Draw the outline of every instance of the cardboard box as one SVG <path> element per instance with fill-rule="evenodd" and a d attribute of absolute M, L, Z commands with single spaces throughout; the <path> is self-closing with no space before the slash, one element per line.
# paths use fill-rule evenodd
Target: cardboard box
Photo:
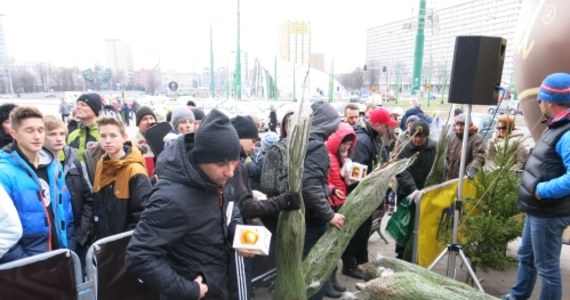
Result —
<path fill-rule="evenodd" d="M 359 163 L 353 162 L 347 162 L 349 163 L 345 163 L 346 167 L 348 170 L 349 179 L 352 180 L 357 181 L 361 181 L 366 177 L 368 170 L 368 166 Z"/>
<path fill-rule="evenodd" d="M 269 253 L 272 233 L 263 226 L 245 225 L 237 225 L 233 242 L 233 248 L 237 250 L 252 250 L 261 255 L 267 256 Z"/>

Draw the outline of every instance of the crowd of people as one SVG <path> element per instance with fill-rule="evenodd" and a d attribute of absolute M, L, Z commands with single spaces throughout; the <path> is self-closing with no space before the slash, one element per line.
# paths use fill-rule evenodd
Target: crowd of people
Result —
<path fill-rule="evenodd" d="M 96 93 L 83 94 L 77 99 L 74 111 L 75 126 L 64 123 L 70 113 L 69 107 L 60 107 L 61 116 L 45 115 L 33 106 L 0 105 L 0 217 L 0 264 L 56 249 L 67 248 L 79 253 L 83 266 L 88 247 L 99 239 L 134 229 L 125 257 L 126 270 L 166 299 L 250 299 L 252 295 L 252 267 L 255 263 L 256 251 L 232 249 L 236 224 L 263 225 L 275 234 L 279 212 L 299 209 L 304 200 L 306 226 L 303 255 L 307 254 L 329 227 L 342 229 L 347 216 L 338 213 L 359 182 L 352 177 L 352 165 L 362 165 L 371 170 L 395 159 L 416 156 L 414 163 L 395 178 L 391 189 L 398 199 L 415 198 L 424 185 L 435 160 L 438 138 L 450 139 L 445 151 L 446 179 L 458 178 L 464 132 L 468 131 L 465 175 L 472 179 L 480 169 L 492 170 L 499 167 L 493 158 L 506 147 L 516 145 L 514 170 L 523 171 L 519 207 L 527 215 L 519 257 L 520 265 L 516 283 L 507 299 L 527 299 L 538 273 L 543 278 L 541 293 L 547 299 L 560 299 L 561 286 L 559 260 L 562 230 L 570 224 L 570 132 L 570 74 L 553 74 L 545 79 L 537 97 L 549 126 L 530 155 L 525 138 L 510 115 L 497 119 L 495 134 L 487 140 L 461 110 L 455 110 L 452 129 L 447 136 L 434 135 L 433 119 L 415 102 L 407 111 L 370 106 L 362 116 L 358 106 L 349 103 L 341 117 L 333 106 L 325 102 L 312 103 L 312 125 L 308 142 L 300 193 L 289 191 L 287 179 L 287 143 L 291 112 L 278 121 L 273 107 L 270 112 L 271 132 L 261 138 L 255 116 L 228 117 L 216 108 L 206 114 L 192 103 L 173 111 L 168 120 L 172 129 L 159 140 L 150 140 L 147 134 L 158 121 L 151 107 L 141 106 L 134 113 L 137 132 L 129 137 L 122 117 Z M 364 278 L 359 266 L 369 261 L 368 244 L 372 222 L 370 215 L 356 232 L 342 255 L 342 274 L 358 279 Z M 311 299 L 338 298 L 345 289 L 337 280 L 335 268 L 329 279 Z M 403 258 L 404 245 L 396 245 L 397 257 Z M 264 193 L 267 199 L 260 201 L 254 189 Z"/>

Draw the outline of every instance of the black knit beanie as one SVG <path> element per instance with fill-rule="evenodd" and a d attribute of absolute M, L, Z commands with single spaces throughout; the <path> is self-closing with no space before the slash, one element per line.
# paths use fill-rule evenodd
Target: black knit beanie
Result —
<path fill-rule="evenodd" d="M 91 109 L 97 117 L 102 109 L 103 105 L 101 97 L 98 94 L 94 93 L 90 93 L 88 94 L 83 94 L 78 98 L 76 102 L 81 101 L 85 102 Z"/>
<path fill-rule="evenodd" d="M 217 109 L 213 109 L 202 122 L 195 134 L 195 142 L 193 152 L 193 158 L 196 163 L 222 163 L 230 161 L 238 161 L 240 156 L 241 148 L 238 134 L 230 122 L 228 117 Z"/>
<path fill-rule="evenodd" d="M 240 139 L 255 139 L 260 140 L 257 128 L 251 117 L 239 115 L 231 119 L 231 123 L 237 132 Z"/>
<path fill-rule="evenodd" d="M 142 107 L 138 108 L 135 114 L 136 125 L 137 127 L 144 116 L 151 115 L 155 120 L 156 123 L 156 117 L 153 110 L 150 107 L 146 106 L 140 106 Z"/>
<path fill-rule="evenodd" d="M 5 103 L 7 104 L 2 104 L 0 107 L 0 124 L 9 119 L 9 115 L 12 110 L 16 107 L 16 105 L 11 103 Z"/>
<path fill-rule="evenodd" d="M 204 119 L 205 118 L 205 114 L 204 111 L 198 108 L 193 108 L 192 110 L 193 114 L 194 112 L 195 120 L 200 120 L 200 121 Z"/>

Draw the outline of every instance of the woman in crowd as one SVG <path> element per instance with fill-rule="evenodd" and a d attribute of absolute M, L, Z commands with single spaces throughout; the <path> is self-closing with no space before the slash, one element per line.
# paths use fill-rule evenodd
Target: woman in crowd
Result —
<path fill-rule="evenodd" d="M 502 116 L 497 122 L 496 131 L 495 136 L 488 141 L 486 156 L 486 160 L 485 169 L 492 170 L 498 168 L 502 157 L 509 156 L 514 158 L 515 160 L 513 168 L 516 170 L 523 170 L 528 156 L 528 150 L 525 141 L 524 133 L 522 131 L 515 127 L 514 119 L 509 116 Z"/>
<path fill-rule="evenodd" d="M 356 145 L 357 138 L 353 127 L 346 123 L 341 123 L 337 131 L 331 135 L 325 143 L 328 153 L 330 161 L 330 167 L 328 175 L 328 182 L 330 191 L 329 202 L 334 211 L 337 212 L 343 206 L 347 196 L 347 183 L 350 175 L 345 168 L 345 164 L 351 155 L 352 151 Z M 337 298 L 340 296 L 339 292 L 343 292 L 347 289 L 339 284 L 336 277 L 336 267 L 330 278 L 331 284 L 330 284 L 325 296 Z"/>

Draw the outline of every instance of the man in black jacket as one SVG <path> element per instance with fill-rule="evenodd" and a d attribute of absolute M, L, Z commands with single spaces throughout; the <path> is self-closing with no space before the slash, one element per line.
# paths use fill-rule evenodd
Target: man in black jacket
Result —
<path fill-rule="evenodd" d="M 329 194 L 328 187 L 328 177 L 330 161 L 326 147 L 324 144 L 328 137 L 337 130 L 340 123 L 340 118 L 337 111 L 328 103 L 321 101 L 312 104 L 313 116 L 311 131 L 310 132 L 306 155 L 304 162 L 304 170 L 302 182 L 303 189 L 302 190 L 305 207 L 305 216 L 306 228 L 303 255 L 306 256 L 312 247 L 325 232 L 329 224 L 340 230 L 344 224 L 344 215 L 336 213 L 331 207 L 328 201 Z M 324 292 L 330 286 L 327 282 L 320 291 L 314 295 L 309 299 L 322 299 Z"/>
<path fill-rule="evenodd" d="M 282 210 L 295 210 L 300 208 L 300 197 L 299 193 L 293 192 L 289 192 L 261 201 L 254 198 L 248 179 L 248 172 L 244 163 L 246 158 L 251 154 L 259 140 L 258 130 L 252 119 L 248 116 L 238 116 L 231 119 L 231 123 L 237 132 L 240 140 L 241 149 L 239 165 L 235 171 L 233 177 L 229 180 L 228 185 L 234 189 L 233 198 L 240 210 L 240 213 L 245 223 L 255 225 L 262 225 L 257 218 L 275 216 Z M 236 260 L 232 260 L 232 266 L 228 286 L 232 299 L 250 299 L 252 292 L 251 277 L 252 273 L 252 259 L 245 259 L 241 256 L 236 256 Z M 259 260 L 260 266 L 267 257 L 255 257 L 253 260 Z M 271 245 L 272 252 L 271 255 L 274 255 L 275 245 Z M 241 267 L 245 267 L 243 271 L 236 271 Z M 247 287 L 247 290 L 239 287 Z"/>
<path fill-rule="evenodd" d="M 416 198 L 419 190 L 423 189 L 426 180 L 435 160 L 436 154 L 436 142 L 429 137 L 430 132 L 428 123 L 424 121 L 419 120 L 412 123 L 410 129 L 410 135 L 411 139 L 410 143 L 406 145 L 400 154 L 398 158 L 407 158 L 418 155 L 413 163 L 404 171 L 396 176 L 398 184 L 397 195 L 397 199 L 402 200 L 408 196 Z M 396 244 L 396 248 L 397 258 L 404 259 L 404 255 L 405 245 Z"/>
<path fill-rule="evenodd" d="M 172 142 L 158 159 L 157 172 L 160 178 L 154 187 L 148 205 L 142 215 L 128 247 L 125 262 L 127 270 L 161 295 L 161 299 L 228 299 L 226 283 L 230 262 L 230 250 L 236 224 L 242 223 L 237 205 L 230 204 L 231 188 L 225 184 L 233 175 L 239 159 L 240 147 L 239 138 L 228 117 L 219 111 L 214 109 L 204 120 L 196 133 L 183 135 Z M 240 251 L 241 255 L 250 256 L 252 252 Z"/>
<path fill-rule="evenodd" d="M 389 128 L 397 126 L 397 121 L 393 120 L 389 112 L 383 108 L 376 108 L 371 112 L 365 127 L 360 126 L 356 126 L 355 131 L 358 141 L 351 157 L 353 161 L 367 166 L 370 173 L 377 164 L 384 163 L 388 160 L 388 156 L 382 143 L 382 136 L 388 132 Z M 368 253 L 367 246 L 372 223 L 371 215 L 357 230 L 354 235 L 342 256 L 343 263 L 342 274 L 358 279 L 362 279 L 363 275 L 357 268 L 358 265 L 368 262 Z M 356 183 L 348 187 L 349 192 L 356 188 Z"/>

